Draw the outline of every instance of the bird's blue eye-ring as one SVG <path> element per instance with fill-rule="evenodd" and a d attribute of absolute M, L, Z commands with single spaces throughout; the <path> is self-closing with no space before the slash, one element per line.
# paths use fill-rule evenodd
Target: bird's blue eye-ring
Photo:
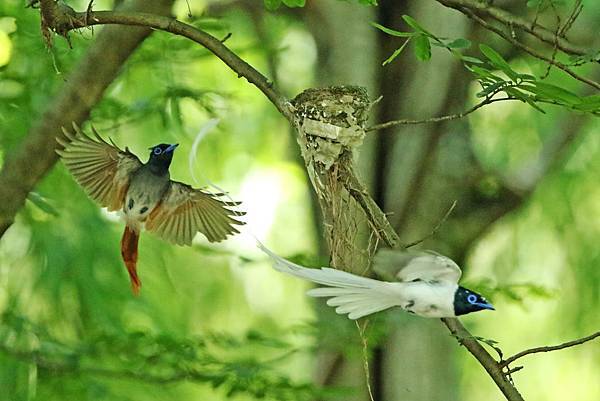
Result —
<path fill-rule="evenodd" d="M 162 153 L 162 149 L 157 147 L 158 148 L 154 148 L 153 153 L 155 155 L 160 155 Z"/>
<path fill-rule="evenodd" d="M 473 304 L 477 301 L 477 297 L 473 294 L 469 294 L 471 295 L 468 295 L 467 300 L 469 303 Z"/>

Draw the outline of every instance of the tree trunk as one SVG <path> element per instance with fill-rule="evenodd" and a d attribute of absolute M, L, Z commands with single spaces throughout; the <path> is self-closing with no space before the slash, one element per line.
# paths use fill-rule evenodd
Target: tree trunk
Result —
<path fill-rule="evenodd" d="M 434 182 L 436 188 L 448 186 L 446 177 L 431 175 L 436 156 L 456 151 L 445 143 L 440 145 L 446 127 L 442 124 L 430 125 L 402 126 L 373 133 L 377 138 L 376 168 L 373 172 L 374 198 L 386 213 L 391 213 L 390 220 L 402 238 L 402 243 L 408 243 L 430 231 L 454 199 L 429 189 L 426 184 Z M 379 400 L 397 400 L 410 401 L 441 400 L 450 401 L 458 399 L 458 376 L 454 362 L 456 345 L 437 321 L 424 320 L 410 316 L 401 316 L 398 324 L 386 342 L 374 352 L 374 365 Z M 465 102 L 466 90 L 456 61 L 445 51 L 433 50 L 433 58 L 427 62 L 417 61 L 409 45 L 393 63 L 380 69 L 379 86 L 383 98 L 379 106 L 378 121 L 382 122 L 402 118 L 425 118 L 448 113 L 462 108 Z M 402 14 L 408 14 L 440 36 L 463 37 L 467 28 L 463 20 L 431 2 L 405 2 L 389 1 L 380 3 L 379 24 L 406 32 L 408 28 L 402 19 Z M 392 41 L 390 36 L 379 33 L 379 60 L 384 60 L 403 43 L 402 37 Z M 423 211 L 427 217 L 414 218 L 415 209 Z M 444 20 L 443 32 L 438 28 Z"/>

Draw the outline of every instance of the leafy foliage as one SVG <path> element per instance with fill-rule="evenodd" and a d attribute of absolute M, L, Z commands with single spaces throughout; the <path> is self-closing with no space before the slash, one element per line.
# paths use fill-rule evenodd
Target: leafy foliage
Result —
<path fill-rule="evenodd" d="M 282 4 L 288 7 L 294 8 L 297 7 L 304 7 L 306 0 L 264 0 L 265 7 L 270 10 L 275 10 L 281 6 Z"/>
<path fill-rule="evenodd" d="M 227 397 L 242 393 L 261 399 L 290 400 L 307 400 L 324 394 L 308 384 L 295 384 L 292 380 L 273 371 L 272 366 L 283 361 L 293 352 L 292 345 L 279 338 L 269 338 L 255 331 L 249 331 L 242 339 L 223 333 L 215 333 L 193 338 L 175 338 L 164 334 L 154 335 L 145 332 L 117 333 L 100 332 L 86 338 L 85 342 L 61 341 L 28 320 L 9 311 L 5 311 L 0 318 L 0 350 L 23 362 L 35 363 L 38 368 L 51 374 L 70 375 L 91 375 L 120 380 L 132 380 L 158 384 L 185 381 L 204 383 L 225 392 Z M 269 355 L 274 351 L 281 354 L 267 360 L 259 360 L 247 352 L 256 347 L 260 348 L 262 356 Z"/>
<path fill-rule="evenodd" d="M 303 7 L 306 5 L 306 0 L 263 0 L 264 4 L 267 9 L 272 11 L 278 9 L 282 4 L 290 8 Z M 343 1 L 356 1 L 360 4 L 368 6 L 374 6 L 378 5 L 377 0 L 340 0 Z"/>
<path fill-rule="evenodd" d="M 467 49 L 472 45 L 469 40 L 462 38 L 451 39 L 438 37 L 426 29 L 410 16 L 404 14 L 403 19 L 412 31 L 397 31 L 372 22 L 373 26 L 387 34 L 393 36 L 406 38 L 405 42 L 388 58 L 382 64 L 388 64 L 398 57 L 410 41 L 414 40 L 414 54 L 419 61 L 428 61 L 431 57 L 431 45 L 444 48 L 461 61 L 467 70 L 471 72 L 483 89 L 477 93 L 477 97 L 491 98 L 500 93 L 507 95 L 503 100 L 518 100 L 527 104 L 545 114 L 545 110 L 538 104 L 545 103 L 557 105 L 577 111 L 600 115 L 600 95 L 593 95 L 581 96 L 567 89 L 545 81 L 545 76 L 538 78 L 530 74 L 516 72 L 505 58 L 491 47 L 485 44 L 480 44 L 479 49 L 484 58 L 463 54 L 460 50 Z M 598 54 L 573 59 L 574 63 L 583 63 L 593 61 Z"/>

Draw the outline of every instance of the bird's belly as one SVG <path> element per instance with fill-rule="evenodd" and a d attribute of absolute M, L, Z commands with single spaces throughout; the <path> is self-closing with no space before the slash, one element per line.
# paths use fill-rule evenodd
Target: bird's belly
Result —
<path fill-rule="evenodd" d="M 123 210 L 124 217 L 126 224 L 139 231 L 150 214 L 160 201 L 164 192 L 163 186 L 143 185 L 135 185 L 136 181 L 132 182 L 126 195 Z"/>
<path fill-rule="evenodd" d="M 438 284 L 432 284 L 420 281 L 416 282 L 407 283 L 403 293 L 406 302 L 400 306 L 406 311 L 420 316 L 433 318 L 450 317 L 455 316 L 453 305 L 455 286 L 449 286 Z"/>

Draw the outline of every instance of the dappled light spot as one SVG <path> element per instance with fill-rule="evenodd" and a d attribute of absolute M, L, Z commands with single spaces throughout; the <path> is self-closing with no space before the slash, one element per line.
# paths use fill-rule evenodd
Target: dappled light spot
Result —
<path fill-rule="evenodd" d="M 12 43 L 7 33 L 0 30 L 0 67 L 8 64 L 11 58 L 12 52 Z"/>

